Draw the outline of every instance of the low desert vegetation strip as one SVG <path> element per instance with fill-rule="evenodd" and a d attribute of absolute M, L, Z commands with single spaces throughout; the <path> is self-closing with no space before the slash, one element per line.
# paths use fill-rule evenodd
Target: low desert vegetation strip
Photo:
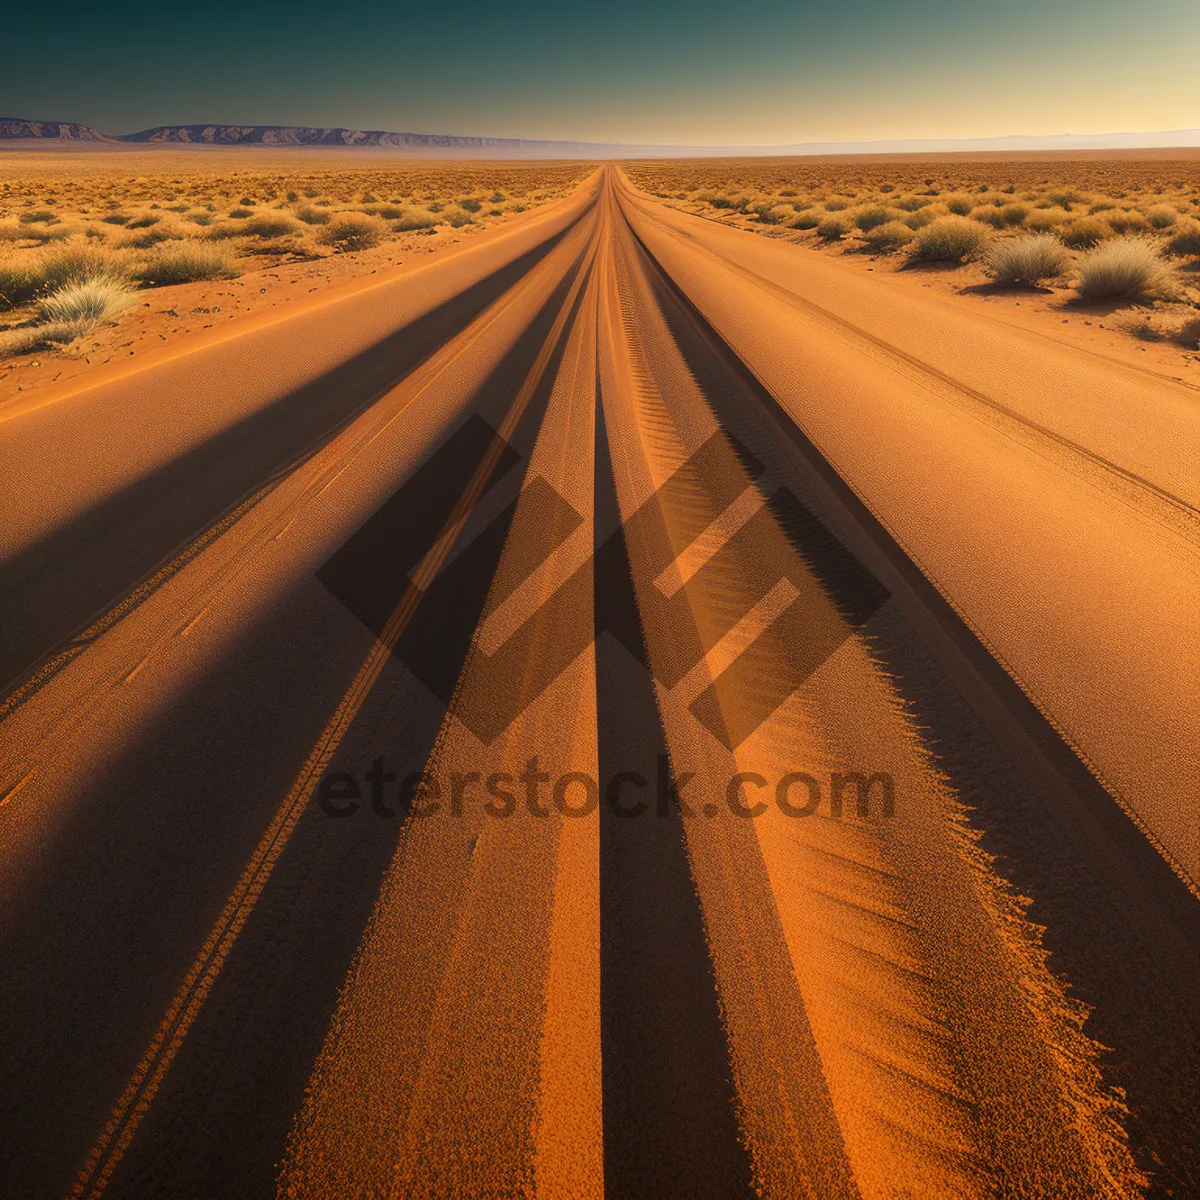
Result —
<path fill-rule="evenodd" d="M 343 167 L 330 164 L 281 176 L 277 171 L 207 171 L 197 157 L 175 177 L 130 177 L 113 168 L 75 164 L 70 178 L 16 169 L 0 182 L 0 312 L 14 312 L 15 325 L 0 331 L 0 358 L 71 339 L 70 330 L 81 330 L 86 316 L 56 318 L 54 305 L 92 304 L 94 321 L 105 323 L 118 316 L 132 290 L 230 278 L 246 269 L 367 250 L 387 241 L 447 230 L 492 224 L 563 196 L 596 168 L 588 163 L 535 163 L 527 164 L 432 162 Z"/>
<path fill-rule="evenodd" d="M 1141 339 L 1194 350 L 1200 310 L 1200 158 L 1181 160 L 1103 160 L 923 161 L 784 159 L 700 159 L 629 163 L 624 168 L 634 185 L 679 209 L 766 236 L 807 244 L 827 253 L 896 257 L 898 269 L 932 263 L 942 272 L 968 271 L 977 281 L 983 273 L 1002 288 L 1041 288 L 1050 296 L 1067 288 L 1070 303 L 1139 306 L 1137 320 L 1107 324 Z"/>

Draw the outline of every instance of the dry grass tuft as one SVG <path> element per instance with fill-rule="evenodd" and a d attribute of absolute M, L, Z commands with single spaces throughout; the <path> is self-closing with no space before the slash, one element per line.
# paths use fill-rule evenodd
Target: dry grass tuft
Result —
<path fill-rule="evenodd" d="M 916 232 L 915 260 L 934 262 L 960 262 L 978 255 L 987 243 L 988 230 L 976 220 L 958 216 L 947 216 L 936 219 Z"/>
<path fill-rule="evenodd" d="M 839 212 L 835 212 L 822 218 L 816 226 L 818 235 L 823 241 L 833 241 L 841 239 L 851 231 L 853 226 L 850 220 Z"/>
<path fill-rule="evenodd" d="M 1079 264 L 1079 281 L 1077 288 L 1079 298 L 1086 301 L 1113 298 L 1169 298 L 1178 292 L 1178 280 L 1172 267 L 1162 259 L 1160 242 L 1152 236 L 1130 235 L 1108 241 L 1085 254 Z"/>
<path fill-rule="evenodd" d="M 177 241 L 160 246 L 147 258 L 137 273 L 138 279 L 156 286 L 161 286 L 232 277 L 238 272 L 232 267 L 231 257 L 224 247 L 215 244 L 190 241 Z"/>
<path fill-rule="evenodd" d="M 1067 270 L 1071 261 L 1069 252 L 1057 238 L 1048 234 L 1026 234 L 993 242 L 986 254 L 987 264 L 999 283 L 1012 285 L 1037 286 L 1047 280 L 1060 278 Z"/>
<path fill-rule="evenodd" d="M 35 297 L 42 284 L 41 274 L 31 256 L 27 253 L 0 260 L 0 310 L 10 309 L 30 301 Z"/>
<path fill-rule="evenodd" d="M 1111 227 L 1105 222 L 1093 217 L 1083 217 L 1075 220 L 1063 227 L 1060 233 L 1061 240 L 1069 248 L 1079 250 L 1091 249 L 1111 234 Z"/>
<path fill-rule="evenodd" d="M 336 213 L 316 237 L 320 243 L 332 247 L 338 252 L 352 252 L 367 249 L 379 244 L 389 232 L 387 225 L 381 218 L 367 214 L 351 212 Z"/>
<path fill-rule="evenodd" d="M 96 276 L 85 280 L 68 283 L 40 302 L 39 315 L 42 320 L 58 326 L 74 328 L 77 332 L 72 336 L 78 336 L 112 320 L 133 304 L 133 292 L 123 281 L 111 276 Z"/>
<path fill-rule="evenodd" d="M 1200 221 L 1187 219 L 1176 226 L 1172 236 L 1164 246 L 1167 253 L 1177 257 L 1185 257 L 1193 255 L 1200 255 Z"/>
<path fill-rule="evenodd" d="M 914 237 L 914 232 L 905 222 L 893 220 L 872 228 L 864 236 L 868 250 L 877 253 L 891 253 L 910 243 Z"/>

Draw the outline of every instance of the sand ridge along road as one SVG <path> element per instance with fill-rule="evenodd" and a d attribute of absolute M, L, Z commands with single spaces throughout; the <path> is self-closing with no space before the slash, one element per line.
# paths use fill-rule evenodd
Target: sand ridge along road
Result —
<path fill-rule="evenodd" d="M 451 259 L 54 397 L 0 422 L 3 471 L 0 954 L 0 1194 L 15 1196 L 1167 1196 L 1200 1191 L 1196 780 L 1196 396 L 1187 388 L 840 270 L 835 261 L 663 209 L 606 166 L 570 199 Z"/>

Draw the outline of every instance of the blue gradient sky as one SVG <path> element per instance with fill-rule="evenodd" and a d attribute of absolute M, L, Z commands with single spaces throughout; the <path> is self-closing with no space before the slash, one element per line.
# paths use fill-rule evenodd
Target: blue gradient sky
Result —
<path fill-rule="evenodd" d="M 1200 0 L 851 0 L 847 3 L 772 0 L 614 1 L 576 8 L 537 0 L 444 0 L 438 4 L 303 3 L 255 6 L 213 0 L 192 5 L 66 4 L 40 25 L 42 34 L 9 45 L 0 77 L 0 115 L 82 121 L 114 134 L 158 124 L 211 122 L 315 125 L 505 136 L 731 145 L 920 136 L 952 137 L 1152 130 L 1200 126 Z"/>

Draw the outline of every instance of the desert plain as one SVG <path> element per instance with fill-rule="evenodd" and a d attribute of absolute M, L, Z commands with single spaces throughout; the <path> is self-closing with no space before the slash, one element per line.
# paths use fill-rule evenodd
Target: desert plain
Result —
<path fill-rule="evenodd" d="M 0 583 L 1 1091 L 20 1100 L 0 1131 L 0 1192 L 15 1196 L 1082 1197 L 1189 1196 L 1200 1190 L 1198 607 L 1200 576 L 1200 156 L 1106 155 L 493 163 L 270 149 L 0 149 Z"/>

